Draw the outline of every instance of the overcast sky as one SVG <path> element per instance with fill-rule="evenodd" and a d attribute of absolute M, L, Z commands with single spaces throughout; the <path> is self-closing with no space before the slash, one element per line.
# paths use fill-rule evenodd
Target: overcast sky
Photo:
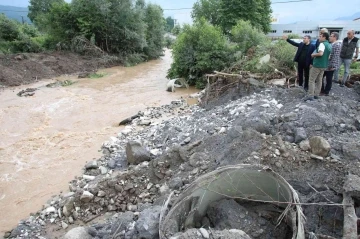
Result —
<path fill-rule="evenodd" d="M 338 0 L 315 0 L 304 2 L 298 2 L 275 4 L 275 2 L 288 1 L 290 0 L 272 0 L 272 6 L 274 17 L 278 18 L 280 23 L 290 23 L 298 21 L 311 20 L 333 20 L 340 17 L 350 16 L 357 12 L 360 12 L 360 0 L 348 0 L 344 1 Z M 180 1 L 168 0 L 150 0 L 150 2 L 156 3 L 162 6 L 163 9 L 184 8 L 191 8 L 196 0 L 184 0 Z M 167 16 L 171 16 L 178 20 L 181 23 L 190 23 L 191 19 L 190 14 L 192 10 L 165 10 L 164 13 Z M 26 7 L 28 4 L 29 0 L 0 0 L 0 5 L 6 5 Z M 71 0 L 65 0 L 69 2 Z"/>

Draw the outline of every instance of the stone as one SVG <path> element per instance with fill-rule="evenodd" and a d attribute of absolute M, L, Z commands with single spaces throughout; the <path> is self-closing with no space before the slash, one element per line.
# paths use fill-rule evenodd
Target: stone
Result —
<path fill-rule="evenodd" d="M 68 228 L 68 224 L 62 221 L 61 224 L 62 228 L 64 229 Z"/>
<path fill-rule="evenodd" d="M 102 175 L 104 175 L 108 173 L 108 169 L 106 167 L 102 166 L 99 167 L 99 168 Z"/>
<path fill-rule="evenodd" d="M 126 146 L 126 154 L 128 163 L 136 165 L 145 161 L 150 161 L 151 159 L 150 154 L 139 142 L 135 141 L 129 141 Z"/>
<path fill-rule="evenodd" d="M 93 160 L 95 161 L 92 161 L 88 162 L 85 166 L 86 170 L 95 169 L 99 168 L 98 167 L 97 161 Z"/>
<path fill-rule="evenodd" d="M 289 112 L 291 113 L 288 113 L 282 116 L 282 119 L 287 122 L 289 121 L 293 121 L 297 120 L 298 116 L 298 114 L 294 112 Z"/>
<path fill-rule="evenodd" d="M 296 128 L 295 133 L 295 143 L 300 143 L 302 141 L 307 139 L 307 134 L 304 128 Z"/>
<path fill-rule="evenodd" d="M 111 160 L 108 161 L 107 166 L 111 169 L 115 169 L 116 167 L 116 161 L 111 159 Z"/>
<path fill-rule="evenodd" d="M 169 188 L 172 189 L 176 190 L 182 187 L 183 185 L 183 181 L 180 177 L 176 177 L 174 178 L 169 181 Z"/>
<path fill-rule="evenodd" d="M 69 223 L 72 224 L 74 223 L 74 219 L 70 216 L 68 219 Z"/>
<path fill-rule="evenodd" d="M 360 143 L 356 142 L 348 142 L 350 143 L 345 143 L 342 147 L 342 149 L 344 156 L 350 160 L 355 160 L 360 161 Z"/>
<path fill-rule="evenodd" d="M 96 177 L 95 176 L 87 175 L 83 175 L 83 179 L 90 181 L 94 180 Z"/>
<path fill-rule="evenodd" d="M 46 207 L 45 213 L 47 214 L 56 213 L 57 212 L 55 207 L 48 207 L 47 209 Z"/>
<path fill-rule="evenodd" d="M 99 197 L 105 197 L 106 193 L 104 191 L 100 190 L 97 195 Z"/>
<path fill-rule="evenodd" d="M 309 143 L 310 141 L 311 152 L 316 155 L 324 157 L 327 157 L 331 149 L 330 145 L 327 140 L 320 136 L 315 136 L 311 138 L 310 137 Z"/>
<path fill-rule="evenodd" d="M 192 154 L 189 159 L 189 163 L 192 167 L 196 167 L 198 163 L 202 162 L 203 161 L 207 161 L 209 160 L 209 156 L 205 153 L 201 152 L 197 152 L 193 154 Z"/>
<path fill-rule="evenodd" d="M 63 239 L 92 239 L 93 237 L 89 234 L 87 229 L 84 227 L 77 227 L 72 229 L 66 233 Z"/>
<path fill-rule="evenodd" d="M 127 212 L 123 213 L 117 214 L 118 216 L 116 220 L 114 221 L 113 222 L 110 231 L 111 231 L 110 235 L 114 235 L 119 232 L 123 231 L 129 228 L 129 226 L 133 224 L 134 222 L 134 213 L 130 212 Z"/>
<path fill-rule="evenodd" d="M 74 197 L 71 197 L 67 199 L 66 200 L 63 207 L 62 213 L 67 217 L 69 217 L 74 209 Z"/>
<path fill-rule="evenodd" d="M 346 176 L 344 185 L 343 187 L 345 192 L 350 194 L 351 196 L 359 198 L 360 196 L 360 177 L 356 175 L 350 174 Z"/>
<path fill-rule="evenodd" d="M 299 145 L 300 149 L 302 149 L 304 151 L 309 151 L 311 149 L 310 145 L 309 140 L 305 140 L 301 141 Z"/>
<path fill-rule="evenodd" d="M 325 159 L 321 156 L 315 155 L 316 154 L 312 154 L 311 153 L 310 158 L 318 160 L 323 160 Z"/>
<path fill-rule="evenodd" d="M 137 205 L 128 204 L 127 206 L 127 210 L 130 211 L 135 212 L 137 209 Z"/>
<path fill-rule="evenodd" d="M 182 142 L 185 144 L 187 144 L 191 142 L 191 138 L 189 137 L 188 137 Z"/>
<path fill-rule="evenodd" d="M 86 203 L 91 201 L 94 197 L 94 195 L 88 191 L 84 191 L 80 198 L 81 201 Z"/>
<path fill-rule="evenodd" d="M 209 239 L 210 237 L 210 236 L 207 230 L 203 228 L 200 228 L 199 230 L 203 237 L 204 238 Z"/>
<path fill-rule="evenodd" d="M 144 119 L 140 120 L 141 121 L 137 124 L 143 126 L 147 126 L 151 125 L 151 120 Z"/>
<path fill-rule="evenodd" d="M 158 238 L 159 238 L 159 220 L 160 216 L 161 206 L 154 206 L 144 210 L 140 213 L 139 218 L 135 226 L 135 229 L 137 233 L 137 238 L 149 239 Z"/>

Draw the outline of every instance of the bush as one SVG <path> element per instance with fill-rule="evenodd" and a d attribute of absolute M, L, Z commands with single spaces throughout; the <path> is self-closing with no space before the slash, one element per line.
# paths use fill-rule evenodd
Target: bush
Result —
<path fill-rule="evenodd" d="M 20 31 L 18 25 L 19 25 L 15 20 L 11 20 L 7 18 L 4 14 L 0 14 L 0 39 L 2 39 L 5 41 L 11 41 L 15 40 L 19 37 L 20 33 Z"/>
<path fill-rule="evenodd" d="M 204 74 L 213 72 L 215 70 L 221 70 L 228 66 L 231 60 L 232 50 L 220 28 L 213 26 L 202 19 L 201 21 L 195 22 L 193 26 L 185 25 L 173 46 L 173 62 L 168 73 L 168 78 L 185 78 L 189 84 L 194 85 L 199 81 Z"/>
<path fill-rule="evenodd" d="M 11 51 L 14 53 L 28 52 L 28 53 L 32 52 L 37 53 L 42 51 L 43 50 L 42 46 L 38 43 L 29 38 L 22 38 L 24 39 L 16 40 L 11 42 Z"/>
<path fill-rule="evenodd" d="M 255 47 L 267 41 L 267 36 L 258 29 L 253 27 L 249 21 L 239 20 L 236 25 L 232 28 L 230 35 L 230 37 L 231 41 L 237 44 L 237 50 L 244 54 L 247 53 L 247 52 L 250 48 Z"/>
<path fill-rule="evenodd" d="M 169 49 L 171 49 L 173 45 L 174 44 L 176 39 L 168 35 L 166 35 L 164 39 L 165 42 L 164 45 L 166 47 Z"/>

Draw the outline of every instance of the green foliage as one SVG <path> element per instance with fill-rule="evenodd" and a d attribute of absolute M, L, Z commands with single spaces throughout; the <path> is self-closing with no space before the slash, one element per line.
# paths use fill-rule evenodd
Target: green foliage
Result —
<path fill-rule="evenodd" d="M 351 66 L 350 64 L 350 69 L 360 69 L 360 62 L 352 62 Z"/>
<path fill-rule="evenodd" d="M 165 20 L 165 31 L 170 33 L 175 26 L 175 19 L 173 19 L 173 18 L 169 16 L 169 18 L 168 16 Z"/>
<path fill-rule="evenodd" d="M 15 20 L 11 20 L 7 18 L 4 14 L 0 14 L 0 39 L 4 40 L 5 41 L 12 41 L 18 39 L 18 38 L 20 35 L 19 25 Z"/>
<path fill-rule="evenodd" d="M 239 20 L 235 26 L 232 29 L 230 33 L 230 37 L 231 41 L 237 44 L 237 50 L 241 52 L 242 54 L 246 54 L 249 49 L 256 46 L 260 45 L 262 43 L 267 40 L 267 39 L 266 35 L 257 29 L 253 27 L 249 21 Z"/>
<path fill-rule="evenodd" d="M 272 13 L 270 0 L 259 0 L 255 1 L 241 0 L 198 0 L 194 5 L 192 13 L 192 18 L 196 21 L 204 17 L 208 21 L 216 26 L 220 26 L 224 33 L 229 33 L 232 28 L 236 24 L 238 20 L 242 20 L 249 21 L 255 27 L 266 33 L 270 32 L 271 13 Z"/>
<path fill-rule="evenodd" d="M 169 49 L 173 48 L 172 47 L 175 42 L 175 38 L 171 37 L 171 35 L 166 35 L 164 41 L 166 42 L 164 43 L 165 47 L 167 47 Z"/>
<path fill-rule="evenodd" d="M 144 47 L 144 51 L 145 55 L 147 55 L 149 59 L 155 59 L 162 55 L 163 44 L 164 34 L 165 33 L 163 23 L 162 25 L 163 19 L 163 12 L 159 5 L 152 4 L 148 4 L 145 10 L 145 21 L 147 24 L 146 35 L 146 39 L 147 45 L 148 46 Z"/>
<path fill-rule="evenodd" d="M 30 0 L 29 3 L 29 8 L 28 6 L 29 11 L 28 16 L 30 20 L 36 24 L 40 21 L 41 23 L 42 16 L 45 14 L 49 13 L 50 10 L 52 5 L 55 3 L 64 3 L 64 0 Z"/>
<path fill-rule="evenodd" d="M 173 47 L 173 56 L 174 60 L 168 73 L 168 78 L 184 78 L 191 84 L 195 84 L 200 81 L 204 74 L 213 72 L 215 70 L 222 70 L 230 63 L 232 50 L 227 41 L 220 28 L 214 26 L 208 23 L 203 18 L 199 21 L 193 24 L 193 26 L 185 25 L 182 31 L 178 37 Z"/>
<path fill-rule="evenodd" d="M 103 77 L 107 75 L 106 73 L 102 72 L 96 72 L 98 73 L 93 73 L 89 75 L 89 78 L 94 79 L 102 78 Z"/>
<path fill-rule="evenodd" d="M 302 39 L 302 36 L 301 36 L 297 34 L 289 34 L 288 37 L 288 39 Z"/>
<path fill-rule="evenodd" d="M 61 86 L 64 87 L 72 85 L 76 83 L 75 81 L 70 80 L 66 80 L 61 82 Z"/>
<path fill-rule="evenodd" d="M 177 24 L 177 26 L 176 24 L 172 30 L 172 34 L 174 34 L 176 36 L 180 34 L 182 29 L 181 30 L 181 26 Z"/>

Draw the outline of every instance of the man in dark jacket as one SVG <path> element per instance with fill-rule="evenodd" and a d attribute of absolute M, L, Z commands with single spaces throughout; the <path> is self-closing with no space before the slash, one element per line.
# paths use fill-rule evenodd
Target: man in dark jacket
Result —
<path fill-rule="evenodd" d="M 298 63 L 298 78 L 299 86 L 302 86 L 307 92 L 309 85 L 309 77 L 310 65 L 312 65 L 312 59 L 311 55 L 315 50 L 316 49 L 315 45 L 311 44 L 310 45 L 311 40 L 311 36 L 307 35 L 303 37 L 303 42 L 299 43 L 297 43 L 289 39 L 288 40 L 288 36 L 283 36 L 284 41 L 285 40 L 289 43 L 297 47 L 298 47 L 298 49 L 295 56 L 294 61 Z M 305 76 L 305 83 L 304 80 L 304 74 Z"/>
<path fill-rule="evenodd" d="M 340 56 L 341 62 L 340 67 L 342 63 L 343 65 L 344 63 L 344 72 L 343 81 L 339 82 L 342 87 L 344 86 L 347 80 L 350 73 L 350 66 L 352 62 L 352 61 L 356 61 L 359 55 L 360 42 L 359 38 L 355 37 L 354 34 L 354 30 L 351 30 L 347 32 L 347 37 L 343 39 L 343 41 Z M 355 51 L 355 55 L 354 57 L 354 53 Z"/>

